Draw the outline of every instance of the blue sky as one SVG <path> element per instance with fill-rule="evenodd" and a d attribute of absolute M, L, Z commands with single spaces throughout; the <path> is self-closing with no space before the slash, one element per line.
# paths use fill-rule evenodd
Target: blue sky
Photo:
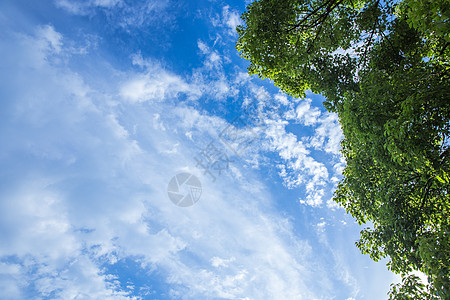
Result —
<path fill-rule="evenodd" d="M 376 263 L 359 253 L 354 244 L 361 228 L 330 200 L 344 165 L 339 153 L 339 142 L 342 137 L 337 117 L 323 110 L 321 96 L 310 94 L 304 99 L 294 99 L 282 93 L 268 81 L 248 76 L 246 70 L 247 62 L 240 58 L 233 47 L 237 38 L 235 28 L 247 3 L 243 1 L 101 0 L 66 1 L 3 0 L 0 4 L 0 210 L 0 299 L 385 299 L 390 283 L 399 279 L 386 269 L 385 262 Z M 202 186 L 201 198 L 191 207 L 178 207 L 170 201 L 167 190 L 169 181 L 180 172 L 197 176 Z M 205 166 L 205 157 L 212 149 L 219 164 Z"/>

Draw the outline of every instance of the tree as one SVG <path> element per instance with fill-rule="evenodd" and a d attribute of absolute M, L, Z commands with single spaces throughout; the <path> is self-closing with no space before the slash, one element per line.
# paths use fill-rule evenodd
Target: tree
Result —
<path fill-rule="evenodd" d="M 450 299 L 450 164 L 449 160 L 450 108 L 449 58 L 450 54 L 450 2 L 446 0 L 363 1 L 329 0 L 310 1 L 300 0 L 260 0 L 252 3 L 242 17 L 246 24 L 238 28 L 239 37 L 237 47 L 243 57 L 250 61 L 249 72 L 271 80 L 288 94 L 301 97 L 308 88 L 326 97 L 325 107 L 338 114 L 345 138 L 342 143 L 342 151 L 347 164 L 334 198 L 339 203 L 362 224 L 370 222 L 373 226 L 363 230 L 357 245 L 363 253 L 368 254 L 375 260 L 388 256 L 390 270 L 404 275 L 403 287 L 393 287 L 391 299 L 411 299 L 401 293 L 413 286 L 419 291 L 418 281 L 407 275 L 413 270 L 420 270 L 428 275 L 430 295 Z"/>

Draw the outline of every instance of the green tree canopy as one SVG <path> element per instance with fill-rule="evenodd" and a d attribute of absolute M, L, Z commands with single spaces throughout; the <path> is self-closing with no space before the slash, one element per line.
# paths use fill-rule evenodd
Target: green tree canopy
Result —
<path fill-rule="evenodd" d="M 388 35 L 392 34 L 399 20 L 408 22 L 409 26 L 415 28 L 425 40 L 427 45 L 426 51 L 421 51 L 424 57 L 431 59 L 430 64 L 437 65 L 448 69 L 448 48 L 450 40 L 450 2 L 446 0 L 409 0 L 402 2 L 389 0 L 385 1 L 339 0 L 259 0 L 250 4 L 242 16 L 245 25 L 238 26 L 239 39 L 236 46 L 242 57 L 250 61 L 249 74 L 257 74 L 262 78 L 269 78 L 284 91 L 294 96 L 302 96 L 308 88 L 327 97 L 326 107 L 335 111 L 347 91 L 359 91 L 359 71 L 367 65 L 369 52 L 376 45 L 387 39 Z M 395 55 L 389 51 L 385 54 Z"/>
<path fill-rule="evenodd" d="M 239 38 L 236 46 L 243 57 L 250 61 L 249 72 L 271 80 L 283 90 L 293 96 L 302 97 L 307 89 L 326 96 L 325 106 L 338 114 L 345 138 L 342 143 L 342 151 L 347 164 L 334 198 L 361 224 L 369 222 L 372 226 L 363 230 L 356 246 L 376 260 L 388 256 L 390 270 L 405 275 L 403 287 L 394 286 L 390 299 L 415 299 L 413 295 L 422 293 L 424 298 L 439 297 L 450 300 L 450 164 L 449 160 L 450 108 L 450 0 L 363 1 L 341 0 L 284 0 L 259 0 L 250 4 L 242 16 L 245 25 L 238 27 Z M 428 297 L 415 279 L 407 275 L 412 269 L 423 271 L 429 278 Z"/>

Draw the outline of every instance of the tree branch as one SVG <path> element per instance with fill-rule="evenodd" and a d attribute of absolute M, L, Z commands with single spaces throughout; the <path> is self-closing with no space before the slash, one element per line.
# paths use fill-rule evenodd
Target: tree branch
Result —
<path fill-rule="evenodd" d="M 311 11 L 305 16 L 296 24 L 289 25 L 292 26 L 288 31 L 288 32 L 299 28 L 302 30 L 309 29 L 314 27 L 319 23 L 325 21 L 328 16 L 333 9 L 343 2 L 343 0 L 329 0 L 324 3 Z M 321 10 L 326 7 L 326 11 L 318 15 L 318 17 L 313 23 L 306 26 L 302 25 L 304 23 Z"/>
<path fill-rule="evenodd" d="M 378 22 L 378 18 L 377 18 L 374 23 L 374 25 L 371 31 L 371 33 L 367 44 L 365 48 L 365 51 L 363 57 L 363 63 L 364 63 L 366 59 L 366 55 L 372 41 L 372 39 L 376 29 L 377 29 Z M 380 0 L 377 0 L 373 8 L 374 9 L 378 8 Z"/>

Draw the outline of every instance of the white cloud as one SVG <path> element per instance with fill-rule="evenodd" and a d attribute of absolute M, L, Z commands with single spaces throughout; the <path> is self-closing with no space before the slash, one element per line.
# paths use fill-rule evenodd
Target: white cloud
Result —
<path fill-rule="evenodd" d="M 308 147 L 318 150 L 322 150 L 328 153 L 336 155 L 340 155 L 340 143 L 343 138 L 343 134 L 339 122 L 337 114 L 328 112 L 324 112 L 322 113 L 320 109 L 311 105 L 312 101 L 309 97 L 300 102 L 295 109 L 295 111 L 288 111 L 286 114 L 288 120 L 307 126 L 314 126 L 314 136 L 304 138 L 307 143 Z"/>
<path fill-rule="evenodd" d="M 215 17 L 211 18 L 212 24 L 214 26 L 220 28 L 225 29 L 225 32 L 228 36 L 235 37 L 237 36 L 236 28 L 237 26 L 242 24 L 242 20 L 240 19 L 240 15 L 238 11 L 229 8 L 231 7 L 227 5 L 222 8 L 222 14 L 220 15 L 216 15 Z"/>
<path fill-rule="evenodd" d="M 38 275 L 41 277 L 34 282 L 36 290 L 44 297 L 53 296 L 54 299 L 74 299 L 78 298 L 83 299 L 137 299 L 129 296 L 129 292 L 121 291 L 113 276 L 102 274 L 101 270 L 87 257 L 80 255 L 75 258 L 68 268 L 56 270 L 45 270 L 51 272 L 43 272 Z M 58 277 L 53 275 L 58 273 Z M 41 267 L 40 271 L 44 268 Z"/>
<path fill-rule="evenodd" d="M 269 140 L 268 149 L 277 152 L 283 160 L 283 163 L 278 165 L 280 169 L 280 175 L 288 188 L 304 187 L 305 196 L 300 199 L 300 203 L 319 207 L 324 201 L 328 196 L 327 206 L 334 209 L 339 206 L 331 200 L 330 191 L 335 189 L 340 179 L 345 163 L 340 153 L 340 143 L 343 137 L 338 118 L 336 114 L 321 111 L 318 107 L 312 106 L 312 100 L 308 98 L 289 102 L 285 96 L 278 94 L 271 96 L 262 88 L 253 88 L 253 93 L 260 104 L 270 112 L 262 112 L 259 116 L 265 124 L 262 128 L 265 135 Z M 310 136 L 298 136 L 292 132 L 288 132 L 287 127 L 291 125 L 312 127 L 314 134 Z M 315 158 L 318 150 L 330 155 L 329 164 Z M 250 99 L 246 99 L 243 105 L 249 105 Z M 292 106 L 298 103 L 296 107 Z M 279 105 L 281 109 L 275 106 Z"/>
<path fill-rule="evenodd" d="M 19 291 L 24 282 L 33 283 L 34 292 L 43 297 L 50 296 L 61 299 L 80 298 L 131 299 L 130 291 L 120 286 L 114 274 L 108 274 L 107 266 L 127 258 L 137 261 L 148 271 L 157 269 L 172 287 L 172 294 L 184 299 L 214 298 L 289 299 L 308 299 L 331 296 L 333 292 L 330 286 L 316 284 L 329 276 L 325 272 L 314 270 L 320 259 L 315 257 L 310 245 L 293 234 L 289 221 L 273 212 L 268 192 L 251 171 L 235 167 L 241 175 L 239 181 L 225 175 L 213 184 L 195 165 L 192 158 L 198 148 L 227 124 L 223 119 L 207 115 L 184 105 L 175 106 L 169 101 L 160 102 L 183 94 L 198 98 L 197 88 L 185 79 L 143 59 L 135 58 L 135 63 L 144 67 L 143 73 L 125 73 L 106 90 L 85 81 L 84 76 L 67 69 L 66 64 L 49 63 L 44 57 L 32 72 L 27 65 L 41 49 L 34 47 L 23 48 L 23 41 L 7 40 L 0 44 L 1 48 L 8 48 L 5 59 L 16 68 L 5 79 L 15 91 L 9 95 L 12 103 L 5 108 L 9 117 L 1 120 L 8 125 L 4 137 L 10 141 L 0 152 L 3 168 L 2 178 L 10 184 L 1 191 L 0 227 L 9 235 L 2 235 L 0 253 L 3 258 L 15 255 L 16 262 L 6 261 L 5 272 L 13 275 L 8 279 L 0 276 L 0 286 L 8 285 L 10 297 L 22 297 Z M 328 175 L 322 165 L 308 156 L 308 151 L 300 140 L 285 131 L 285 123 L 269 121 L 267 134 L 272 141 L 271 147 L 279 152 L 281 157 L 291 161 L 289 167 L 312 177 L 316 183 L 310 188 L 313 193 L 320 193 L 319 182 Z M 202 198 L 194 207 L 182 209 L 172 204 L 165 193 L 170 177 L 182 171 L 196 173 L 204 185 Z M 47 40 L 51 49 L 64 53 L 64 44 L 56 43 L 64 38 L 54 33 L 23 38 L 29 45 Z M 269 95 L 265 90 L 259 90 L 258 97 L 263 100 Z M 179 151 L 167 151 L 166 145 L 178 145 Z M 185 132 L 191 132 L 190 136 L 197 144 L 185 140 Z M 140 103 L 148 100 L 154 100 L 150 106 Z M 26 81 L 27 89 L 19 89 Z"/>
<path fill-rule="evenodd" d="M 179 76 L 172 73 L 164 69 L 158 64 L 145 59 L 139 54 L 133 56 L 133 64 L 146 69 L 145 73 L 138 73 L 132 76 L 122 85 L 120 93 L 123 98 L 133 103 L 151 101 L 162 101 L 175 98 L 181 93 L 187 95 L 189 99 L 195 100 L 199 98 L 202 93 L 199 87 L 195 84 L 191 84 Z"/>
<path fill-rule="evenodd" d="M 249 76 L 248 72 L 239 72 L 236 77 L 234 81 L 235 84 L 244 85 L 248 83 L 251 79 L 250 74 Z"/>
<path fill-rule="evenodd" d="M 225 25 L 229 28 L 229 34 L 235 36 L 237 35 L 236 28 L 237 26 L 242 24 L 242 22 L 240 18 L 240 14 L 236 11 L 230 10 L 230 6 L 225 6 L 222 13 L 223 15 L 223 21 Z"/>
<path fill-rule="evenodd" d="M 22 291 L 24 287 L 33 284 L 36 292 L 43 296 L 53 295 L 54 299 L 93 298 L 101 298 L 128 299 L 127 294 L 109 280 L 96 263 L 82 253 L 83 242 L 73 230 L 70 218 L 70 214 L 67 210 L 65 200 L 52 189 L 51 185 L 56 183 L 54 179 L 30 178 L 15 192 L 9 194 L 6 201 L 4 199 L 0 204 L 2 208 L 1 227 L 8 235 L 2 237 L 2 246 L 0 246 L 0 257 L 14 256 L 22 263 L 3 263 L 5 272 L 10 273 L 9 288 L 2 291 L 1 295 L 16 298 L 26 298 Z M 0 276 L 0 285 L 7 284 Z"/>
<path fill-rule="evenodd" d="M 177 76 L 169 73 L 161 69 L 161 73 L 157 74 L 139 74 L 124 84 L 121 90 L 121 95 L 126 99 L 133 102 L 143 102 L 152 100 L 155 101 L 162 101 L 166 99 L 175 97 L 180 93 L 185 93 L 189 92 L 189 85 L 184 80 Z"/>
<path fill-rule="evenodd" d="M 36 36 L 39 42 L 41 43 L 39 43 L 42 50 L 52 50 L 56 53 L 60 53 L 62 44 L 62 35 L 54 30 L 53 26 L 47 25 L 38 28 Z"/>
<path fill-rule="evenodd" d="M 218 267 L 228 267 L 230 262 L 236 261 L 235 260 L 235 258 L 233 257 L 229 259 L 224 259 L 214 256 L 211 260 L 211 264 L 212 266 L 217 268 Z"/>
<path fill-rule="evenodd" d="M 24 272 L 23 268 L 20 264 L 0 262 L 0 286 L 2 298 L 9 299 L 23 299 L 22 291 L 27 285 L 27 283 L 24 279 L 22 275 Z"/>
<path fill-rule="evenodd" d="M 137 3 L 136 2 L 130 3 L 125 3 L 124 7 L 119 10 L 118 16 L 118 20 L 116 21 L 120 26 L 124 28 L 133 27 L 138 27 L 147 26 L 154 23 L 163 24 L 167 26 L 174 20 L 173 14 L 173 10 L 176 4 L 169 0 L 144 0 Z"/>
<path fill-rule="evenodd" d="M 305 126 L 315 125 L 318 121 L 318 119 L 321 115 L 319 108 L 315 107 L 311 107 L 311 104 L 312 100 L 308 98 L 306 98 L 298 105 L 295 111 L 297 120 L 302 124 L 307 125 Z"/>
<path fill-rule="evenodd" d="M 316 225 L 317 226 L 317 230 L 320 232 L 324 232 L 325 230 L 325 226 L 328 224 L 324 221 L 321 222 Z"/>
<path fill-rule="evenodd" d="M 204 42 L 200 40 L 198 40 L 198 47 L 204 55 L 209 53 L 210 51 L 209 47 Z"/>
<path fill-rule="evenodd" d="M 302 141 L 297 139 L 295 135 L 286 131 L 287 121 L 282 121 L 266 120 L 266 126 L 264 132 L 270 142 L 269 146 L 271 150 L 276 151 L 285 162 L 281 167 L 281 175 L 284 179 L 288 187 L 296 187 L 302 184 L 306 185 L 306 199 L 300 201 L 313 206 L 317 206 L 322 204 L 324 193 L 324 188 L 328 180 L 329 174 L 327 169 L 323 163 L 317 161 L 310 156 L 310 152 Z"/>
<path fill-rule="evenodd" d="M 216 50 L 212 49 L 214 47 L 210 47 L 204 42 L 198 39 L 197 45 L 203 58 L 203 63 L 201 67 L 193 70 L 190 82 L 199 89 L 204 97 L 214 101 L 220 102 L 224 100 L 228 97 L 232 97 L 237 96 L 239 92 L 236 86 L 236 82 L 232 82 L 224 72 L 224 65 L 230 63 L 230 59 L 220 53 Z"/>
<path fill-rule="evenodd" d="M 309 139 L 309 145 L 315 149 L 322 150 L 329 153 L 336 155 L 340 155 L 340 144 L 343 138 L 343 134 L 341 129 L 337 115 L 333 113 L 324 113 L 321 118 L 317 121 L 318 125 L 315 129 L 315 135 Z"/>
<path fill-rule="evenodd" d="M 223 62 L 223 58 L 216 50 L 212 50 L 207 44 L 200 40 L 198 40 L 197 44 L 199 49 L 206 59 L 204 61 L 204 67 L 209 70 L 215 69 L 216 70 L 220 70 L 221 72 Z"/>

